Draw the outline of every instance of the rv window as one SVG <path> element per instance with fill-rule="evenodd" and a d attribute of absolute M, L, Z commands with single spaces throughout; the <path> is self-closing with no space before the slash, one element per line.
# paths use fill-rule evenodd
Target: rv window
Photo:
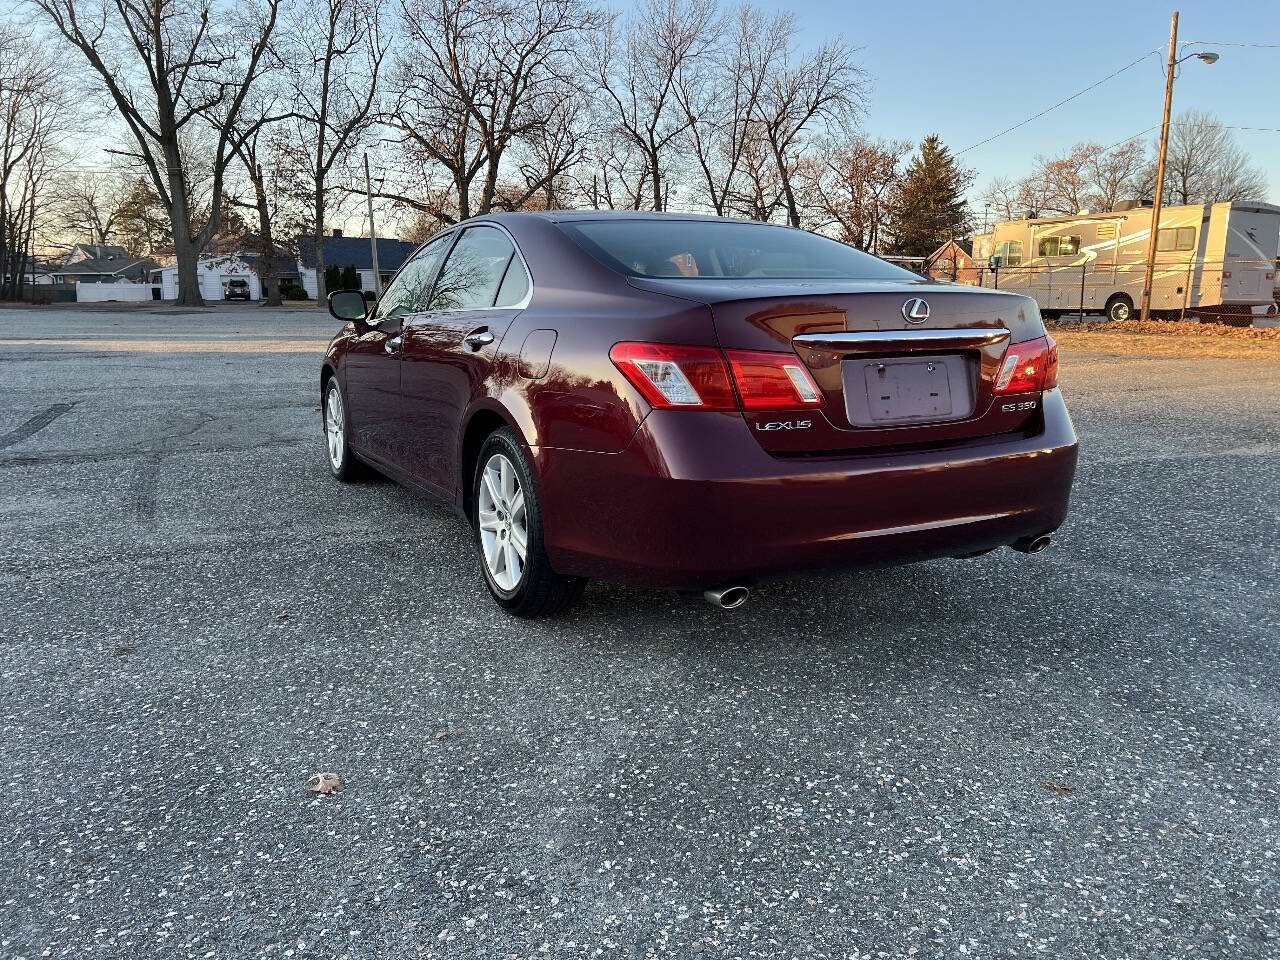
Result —
<path fill-rule="evenodd" d="M 1001 257 L 1002 266 L 1007 267 L 1020 265 L 1022 261 L 1023 245 L 1021 241 L 1005 241 L 996 246 L 996 256 Z"/>
<path fill-rule="evenodd" d="M 1157 250 L 1162 252 L 1175 251 L 1189 251 L 1195 248 L 1195 235 L 1196 231 L 1194 227 L 1180 227 L 1178 228 L 1163 228 L 1159 230 L 1157 240 Z"/>
<path fill-rule="evenodd" d="M 1047 237 L 1040 240 L 1038 246 L 1038 256 L 1043 257 L 1072 256 L 1078 253 L 1080 240 L 1079 236 L 1065 236 L 1061 237 Z"/>

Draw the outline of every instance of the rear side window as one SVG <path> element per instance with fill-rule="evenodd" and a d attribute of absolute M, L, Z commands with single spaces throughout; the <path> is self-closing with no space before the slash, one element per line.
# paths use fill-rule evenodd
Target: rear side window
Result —
<path fill-rule="evenodd" d="M 482 225 L 466 229 L 444 262 L 431 295 L 429 309 L 442 310 L 483 309 L 494 305 L 502 281 L 515 252 L 507 235 L 497 228 Z"/>
<path fill-rule="evenodd" d="M 1196 231 L 1194 227 L 1180 227 L 1178 228 L 1166 228 L 1158 230 L 1157 243 L 1157 249 L 1162 252 L 1175 251 L 1189 251 L 1194 249 Z"/>
<path fill-rule="evenodd" d="M 525 299 L 530 287 L 530 283 L 528 275 L 521 260 L 518 256 L 514 256 L 510 259 L 507 269 L 497 293 L 494 303 L 494 307 L 516 307 Z"/>
<path fill-rule="evenodd" d="M 1038 257 L 1074 256 L 1078 253 L 1080 245 L 1080 237 L 1076 236 L 1044 237 L 1038 242 Z"/>
<path fill-rule="evenodd" d="M 696 282 L 705 279 L 805 279 L 809 278 L 919 280 L 919 276 L 836 241 L 800 230 L 758 223 L 639 218 L 560 223 L 561 229 L 591 255 L 609 267 L 628 276 L 677 278 Z"/>

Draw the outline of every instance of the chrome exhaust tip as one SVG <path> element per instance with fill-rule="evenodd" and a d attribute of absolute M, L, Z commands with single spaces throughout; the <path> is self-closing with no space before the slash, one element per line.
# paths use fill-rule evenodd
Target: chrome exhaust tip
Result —
<path fill-rule="evenodd" d="M 744 605 L 749 598 L 749 588 L 739 585 L 735 585 L 718 589 L 708 590 L 703 593 L 704 598 L 714 606 L 728 610 L 736 609 Z"/>
<path fill-rule="evenodd" d="M 1010 544 L 1011 548 L 1019 552 L 1030 554 L 1038 553 L 1044 550 L 1050 546 L 1052 542 L 1052 537 L 1048 534 L 1041 534 L 1035 536 L 1024 538 L 1015 542 Z"/>

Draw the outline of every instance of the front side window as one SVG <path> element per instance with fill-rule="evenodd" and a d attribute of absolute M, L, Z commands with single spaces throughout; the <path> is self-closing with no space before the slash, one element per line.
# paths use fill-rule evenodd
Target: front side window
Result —
<path fill-rule="evenodd" d="M 1023 245 L 1021 241 L 1007 241 L 997 245 L 996 256 L 1001 257 L 1001 265 L 1006 267 L 1017 266 L 1022 263 Z"/>
<path fill-rule="evenodd" d="M 463 233 L 446 260 L 431 295 L 429 310 L 452 310 L 481 309 L 493 306 L 508 266 L 514 255 L 514 248 L 504 232 L 494 227 L 480 225 L 469 228 Z"/>
<path fill-rule="evenodd" d="M 560 224 L 561 229 L 583 249 L 611 269 L 628 276 L 650 278 L 675 278 L 693 283 L 708 279 L 830 279 L 919 281 L 919 276 L 831 239 L 800 230 L 765 224 L 710 220 L 636 219 L 571 221 Z"/>
<path fill-rule="evenodd" d="M 1038 244 L 1038 257 L 1072 256 L 1078 253 L 1081 239 L 1077 236 L 1056 236 L 1042 238 Z"/>
<path fill-rule="evenodd" d="M 376 310 L 373 323 L 377 324 L 389 319 L 397 319 L 409 314 L 420 312 L 425 309 L 432 277 L 448 246 L 452 234 L 445 234 L 434 239 L 423 247 L 406 262 L 385 290 Z"/>

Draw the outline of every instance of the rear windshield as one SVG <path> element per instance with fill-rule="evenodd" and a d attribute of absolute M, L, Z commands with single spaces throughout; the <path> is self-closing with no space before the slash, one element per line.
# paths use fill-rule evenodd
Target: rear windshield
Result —
<path fill-rule="evenodd" d="M 579 245 L 609 267 L 630 276 L 699 279 L 797 279 L 820 278 L 859 280 L 920 280 L 917 275 L 833 240 L 800 230 L 765 224 L 713 221 L 627 219 L 571 222 L 559 224 Z"/>

